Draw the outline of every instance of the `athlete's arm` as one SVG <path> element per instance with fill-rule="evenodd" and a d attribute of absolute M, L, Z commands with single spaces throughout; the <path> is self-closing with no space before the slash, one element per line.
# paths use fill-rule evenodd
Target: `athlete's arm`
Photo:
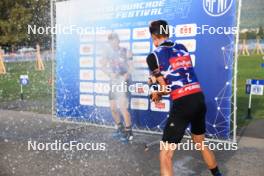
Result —
<path fill-rule="evenodd" d="M 167 85 L 163 76 L 160 71 L 155 55 L 152 53 L 150 54 L 149 54 L 147 58 L 147 62 L 149 69 L 151 73 L 151 76 L 150 83 L 156 83 L 160 85 L 159 91 L 155 91 L 151 93 L 151 97 L 152 101 L 157 102 L 161 100 L 162 95 L 166 95 L 170 93 L 170 91 L 168 89 Z"/>

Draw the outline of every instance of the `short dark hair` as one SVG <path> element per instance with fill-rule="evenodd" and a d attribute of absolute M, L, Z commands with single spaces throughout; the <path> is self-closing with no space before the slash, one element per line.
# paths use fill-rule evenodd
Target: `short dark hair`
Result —
<path fill-rule="evenodd" d="M 170 33 L 169 35 L 169 30 L 168 26 L 169 28 L 167 21 L 163 20 L 157 20 L 150 22 L 149 27 L 149 29 L 150 33 L 158 36 L 169 37 Z"/>

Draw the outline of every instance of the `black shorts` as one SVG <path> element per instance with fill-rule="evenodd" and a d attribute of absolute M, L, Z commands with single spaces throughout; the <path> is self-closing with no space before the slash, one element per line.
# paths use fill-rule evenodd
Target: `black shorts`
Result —
<path fill-rule="evenodd" d="M 162 140 L 163 142 L 174 143 L 180 143 L 185 133 L 185 131 L 189 124 L 191 124 L 191 130 L 192 134 L 199 135 L 204 134 L 206 130 L 205 122 L 206 108 L 204 97 L 203 93 L 197 93 L 195 94 L 189 95 L 178 99 L 173 101 L 173 104 L 170 111 L 169 117 L 165 126 Z"/>

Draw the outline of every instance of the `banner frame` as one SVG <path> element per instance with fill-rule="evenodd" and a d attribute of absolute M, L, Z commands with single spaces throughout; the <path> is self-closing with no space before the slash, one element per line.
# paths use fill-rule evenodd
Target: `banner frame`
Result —
<path fill-rule="evenodd" d="M 236 29 L 235 41 L 234 58 L 234 62 L 233 66 L 234 70 L 233 77 L 234 78 L 233 83 L 233 95 L 234 95 L 232 99 L 233 99 L 233 129 L 230 131 L 234 134 L 232 136 L 230 132 L 230 138 L 226 140 L 211 138 L 206 138 L 207 141 L 214 142 L 233 143 L 237 143 L 237 83 L 238 70 L 239 48 L 239 38 L 240 20 L 241 14 L 242 0 L 236 0 L 237 7 L 236 20 Z M 104 128 L 114 129 L 114 126 L 97 124 L 89 122 L 79 122 L 71 120 L 62 120 L 57 118 L 56 113 L 56 109 L 55 104 L 56 106 L 55 91 L 55 64 L 56 58 L 55 54 L 56 50 L 55 45 L 55 38 L 54 34 L 51 34 L 51 51 L 52 59 L 51 57 L 52 65 L 52 113 L 52 121 L 57 122 L 61 122 L 75 124 L 81 124 L 85 126 L 94 126 Z M 68 1 L 72 1 L 70 0 L 50 0 L 50 17 L 51 27 L 55 27 L 55 23 L 54 10 L 57 2 Z M 160 135 L 163 133 L 161 132 L 147 130 L 133 129 L 133 131 L 141 133 L 152 134 Z M 185 135 L 184 138 L 190 138 L 190 135 Z"/>

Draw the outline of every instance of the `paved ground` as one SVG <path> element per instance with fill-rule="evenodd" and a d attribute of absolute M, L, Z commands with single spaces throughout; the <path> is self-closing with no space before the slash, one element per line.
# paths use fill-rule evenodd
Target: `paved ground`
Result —
<path fill-rule="evenodd" d="M 14 101 L 3 102 L 1 101 L 0 105 L 0 109 L 8 110 L 23 111 L 27 111 L 40 113 L 45 114 L 51 114 L 51 108 L 52 110 L 51 101 L 29 100 L 22 100 L 24 101 L 18 100 L 12 100 Z"/>
<path fill-rule="evenodd" d="M 160 139 L 160 136 L 155 135 L 136 134 L 134 144 L 123 144 L 112 139 L 111 134 L 114 130 L 109 129 L 65 123 L 51 121 L 51 115 L 43 115 L 27 112 L 0 110 L 0 176 L 9 176 L 13 175 L 20 176 L 102 176 L 155 176 L 159 175 L 159 164 L 158 157 L 159 145 L 154 145 L 148 152 L 144 152 L 144 143 Z M 216 151 L 216 156 L 220 166 L 226 176 L 264 176 L 264 138 L 240 137 L 239 144 L 239 150 L 235 151 Z M 104 151 L 40 151 L 32 151 L 28 150 L 28 141 L 46 142 L 53 142 L 60 139 L 63 143 L 75 140 L 82 143 L 91 142 L 106 142 L 106 150 Z M 175 154 L 174 167 L 176 176 L 207 176 L 209 173 L 203 164 L 199 153 L 195 151 L 180 151 Z"/>
<path fill-rule="evenodd" d="M 258 120 L 253 120 L 253 122 L 252 122 L 246 127 L 244 133 L 243 131 L 243 136 L 258 138 L 260 138 L 264 139 L 264 119 L 256 119 Z"/>

